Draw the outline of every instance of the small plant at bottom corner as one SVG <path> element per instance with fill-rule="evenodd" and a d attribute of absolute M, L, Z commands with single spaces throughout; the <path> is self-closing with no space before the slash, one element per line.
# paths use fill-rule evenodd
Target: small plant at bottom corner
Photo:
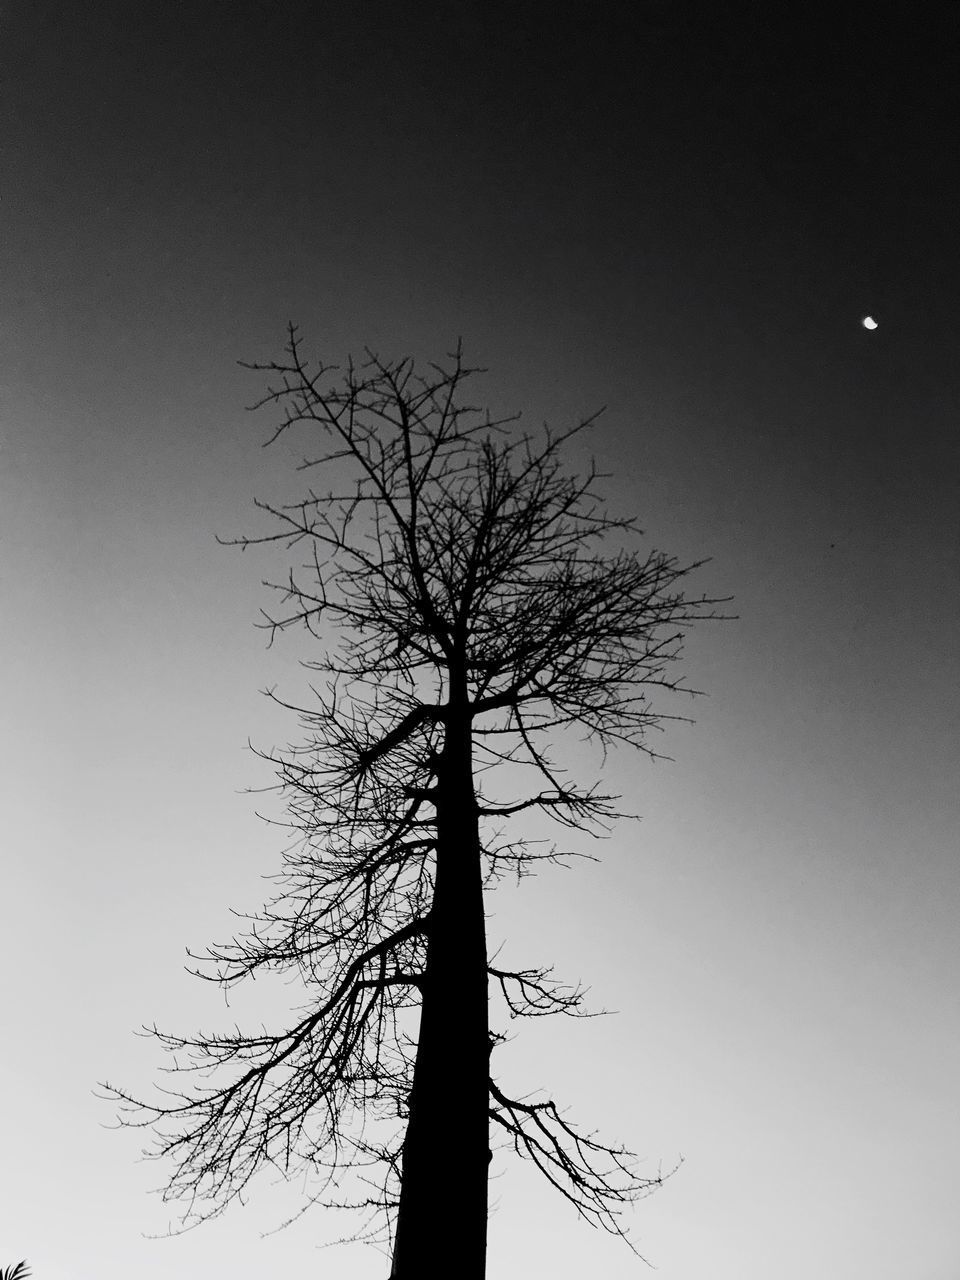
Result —
<path fill-rule="evenodd" d="M 28 1263 L 24 1260 L 16 1264 L 0 1270 L 0 1280 L 28 1280 L 31 1274 Z"/>

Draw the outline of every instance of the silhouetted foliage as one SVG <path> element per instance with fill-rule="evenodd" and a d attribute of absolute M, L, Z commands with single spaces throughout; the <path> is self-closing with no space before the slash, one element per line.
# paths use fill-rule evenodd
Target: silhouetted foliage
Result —
<path fill-rule="evenodd" d="M 278 894 L 229 945 L 209 951 L 200 974 L 228 989 L 264 971 L 293 971 L 302 981 L 308 1004 L 281 1030 L 183 1037 L 153 1030 L 184 1072 L 201 1072 L 201 1082 L 150 1104 L 113 1089 L 125 1124 L 156 1126 L 156 1155 L 176 1162 L 165 1196 L 184 1202 L 184 1223 L 220 1213 L 266 1167 L 321 1175 L 309 1201 L 368 1210 L 361 1238 L 391 1233 L 394 1277 L 484 1274 L 489 1133 L 531 1160 L 587 1221 L 623 1235 L 622 1208 L 657 1186 L 625 1149 L 578 1130 L 549 1098 L 513 1097 L 493 1074 L 489 1055 L 504 1036 L 487 1025 L 491 991 L 511 1018 L 582 1013 L 582 991 L 561 986 L 545 968 L 503 969 L 487 957 L 483 893 L 505 874 L 523 875 L 560 853 L 505 832 L 513 815 L 538 813 L 567 827 L 599 833 L 616 814 L 613 796 L 570 779 L 554 760 L 554 747 L 571 730 L 606 750 L 625 745 L 653 754 L 647 735 L 665 716 L 651 695 L 682 688 L 672 671 L 687 625 L 715 614 L 716 600 L 685 596 L 681 584 L 692 569 L 662 554 L 627 549 L 638 533 L 632 520 L 610 517 L 596 495 L 597 472 L 569 475 L 560 459 L 565 442 L 592 422 L 534 440 L 463 401 L 464 386 L 475 373 L 457 353 L 420 374 L 409 359 L 391 363 L 372 355 L 345 370 L 306 363 L 294 328 L 283 361 L 263 365 L 273 384 L 258 405 L 278 408 L 281 417 L 269 443 L 305 430 L 309 444 L 301 469 L 314 482 L 294 505 L 257 504 L 274 522 L 269 533 L 232 542 L 306 549 L 306 560 L 277 586 L 278 608 L 264 615 L 269 634 L 304 627 L 320 648 L 305 665 L 323 677 L 304 706 L 284 702 L 302 723 L 301 744 L 261 754 L 275 767 L 296 839 L 286 853 Z M 456 1266 L 440 1248 L 438 1222 L 458 1246 Z M 353 1170 L 357 1195 L 337 1192 L 341 1177 Z"/>
<path fill-rule="evenodd" d="M 26 1259 L 18 1263 L 0 1270 L 0 1280 L 27 1280 L 31 1275 Z"/>

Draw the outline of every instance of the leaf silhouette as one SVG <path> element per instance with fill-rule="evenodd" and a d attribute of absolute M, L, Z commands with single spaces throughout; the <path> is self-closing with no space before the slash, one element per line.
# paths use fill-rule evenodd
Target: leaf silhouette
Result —
<path fill-rule="evenodd" d="M 0 1270 L 0 1280 L 28 1280 L 31 1274 L 26 1260 L 23 1260 L 15 1265 Z"/>

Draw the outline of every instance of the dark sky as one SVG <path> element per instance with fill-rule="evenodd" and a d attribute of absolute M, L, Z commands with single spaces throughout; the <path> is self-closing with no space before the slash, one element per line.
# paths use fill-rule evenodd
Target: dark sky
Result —
<path fill-rule="evenodd" d="M 499 355 L 487 335 L 595 367 L 599 388 L 644 366 L 671 374 L 697 404 L 738 406 L 739 429 L 761 450 L 800 452 L 868 484 L 892 466 L 933 484 L 951 470 L 934 419 L 954 392 L 957 156 L 951 133 L 957 102 L 955 6 L 842 6 L 820 22 L 783 6 L 699 3 L 616 5 L 148 4 L 95 8 L 11 4 L 4 19 L 3 256 L 6 365 L 30 386 L 97 406 L 171 382 L 210 385 L 211 359 L 261 353 L 290 316 L 317 342 L 385 343 L 391 350 L 463 336 L 488 364 Z M 839 409 L 868 402 L 873 413 L 847 414 L 843 427 L 816 402 L 826 391 Z M 873 336 L 850 331 L 863 311 L 876 311 L 882 326 Z M 909 398 L 913 421 L 906 435 L 900 411 Z"/>
<path fill-rule="evenodd" d="M 805 1280 L 825 1267 L 836 1280 L 953 1280 L 960 1258 L 951 1188 L 960 1174 L 955 1092 L 960 1056 L 955 1000 L 960 619 L 958 375 L 958 5 L 594 4 L 160 3 L 69 5 L 11 0 L 0 11 L 0 635 L 9 734 L 2 747 L 14 857 L 6 972 L 35 957 L 0 1018 L 24 1054 L 0 1062 L 0 1096 L 28 1099 L 1 1191 L 0 1268 L 28 1255 L 45 1279 L 261 1274 L 296 1264 L 324 1232 L 260 1241 L 236 1220 L 160 1252 L 138 1234 L 151 1229 L 131 1146 L 102 1131 L 89 1091 L 96 1078 L 150 1076 L 152 1059 L 128 1057 L 128 1031 L 154 1016 L 183 1031 L 206 1020 L 201 994 L 177 983 L 183 947 L 215 940 L 227 906 L 256 907 L 275 849 L 234 792 L 252 781 L 245 741 L 274 731 L 256 688 L 296 673 L 297 646 L 267 656 L 253 628 L 268 564 L 218 549 L 213 535 L 250 531 L 251 498 L 294 495 L 287 457 L 259 450 L 271 423 L 242 414 L 261 386 L 235 362 L 277 354 L 289 319 L 328 361 L 363 349 L 434 360 L 462 336 L 493 408 L 560 426 L 607 404 L 592 441 L 616 508 L 636 511 L 656 543 L 686 559 L 713 556 L 697 586 L 734 597 L 740 619 L 690 641 L 689 681 L 708 689 L 694 728 L 668 736 L 672 767 L 615 766 L 646 822 L 612 843 L 602 874 L 542 889 L 550 908 L 517 917 L 545 949 L 522 961 L 570 963 L 620 1015 L 556 1056 L 579 1111 L 685 1170 L 642 1211 L 641 1243 L 667 1280 Z M 491 1230 L 495 1275 L 635 1273 L 526 1185 L 503 1182 L 503 1211 Z M 611 1074 L 597 1090 L 577 1082 L 599 1060 Z M 130 1222 L 104 1245 L 103 1214 Z M 36 949 L 38 918 L 60 947 Z M 382 1274 L 362 1255 L 351 1277 Z"/>
<path fill-rule="evenodd" d="M 199 4 L 137 6 L 99 4 L 94 17 L 52 6 L 10 5 L 4 21 L 6 215 L 20 234 L 29 213 L 32 239 L 15 245 L 24 271 L 34 248 L 52 276 L 25 276 L 24 293 L 75 297 L 92 312 L 98 300 L 117 322 L 172 298 L 187 280 L 205 287 L 193 307 L 299 259 L 302 272 L 335 249 L 376 255 L 389 267 L 444 277 L 467 291 L 489 272 L 488 290 L 505 305 L 552 278 L 569 307 L 593 306 L 596 284 L 606 284 L 608 324 L 657 304 L 705 319 L 768 306 L 770 320 L 830 319 L 849 293 L 870 294 L 919 345 L 939 347 L 953 275 L 957 18 L 953 6 L 924 6 L 922 21 L 898 7 L 843 8 L 821 24 L 777 6 L 709 4 L 606 6 L 337 4 L 268 6 Z"/>

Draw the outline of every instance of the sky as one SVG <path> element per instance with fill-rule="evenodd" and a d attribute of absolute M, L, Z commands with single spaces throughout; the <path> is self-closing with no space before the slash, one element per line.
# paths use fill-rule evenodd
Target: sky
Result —
<path fill-rule="evenodd" d="M 231 908 L 256 909 L 282 848 L 245 789 L 270 781 L 248 748 L 296 736 L 258 690 L 302 688 L 303 636 L 267 648 L 254 624 L 278 560 L 216 543 L 253 527 L 253 499 L 298 496 L 290 455 L 262 450 L 271 420 L 244 412 L 262 385 L 235 363 L 279 354 L 289 320 L 327 361 L 363 351 L 436 360 L 462 338 L 490 407 L 561 428 L 605 405 L 591 438 L 570 448 L 572 468 L 596 456 L 613 510 L 637 515 L 653 547 L 705 564 L 691 586 L 735 599 L 737 620 L 698 628 L 687 643 L 683 674 L 706 694 L 656 741 L 671 761 L 618 756 L 604 774 L 643 816 L 589 851 L 603 856 L 492 897 L 488 932 L 523 963 L 553 963 L 616 1017 L 530 1028 L 503 1053 L 519 1089 L 549 1088 L 583 1125 L 624 1140 L 654 1169 L 683 1165 L 630 1219 L 638 1247 L 663 1280 L 954 1279 L 960 1271 L 958 746 L 958 297 L 957 6 L 836 5 L 822 22 L 804 6 L 689 2 L 593 5 L 212 3 L 69 6 L 11 0 L 0 13 L 0 542 L 3 828 L 0 1024 L 0 1268 L 27 1257 L 38 1280 L 256 1277 L 284 1272 L 367 1280 L 387 1274 L 386 1258 L 364 1247 L 319 1248 L 349 1228 L 318 1212 L 267 1235 L 300 1205 L 299 1187 L 265 1184 L 223 1219 L 169 1240 L 160 1166 L 140 1163 L 138 1135 L 114 1131 L 98 1080 L 150 1091 L 159 1051 L 132 1033 L 145 1022 L 188 1033 L 224 1017 L 219 995 L 184 972 L 185 954 L 232 934 Z M 650 1275 L 622 1244 L 592 1231 L 528 1172 L 494 1164 L 490 1277 Z"/>

